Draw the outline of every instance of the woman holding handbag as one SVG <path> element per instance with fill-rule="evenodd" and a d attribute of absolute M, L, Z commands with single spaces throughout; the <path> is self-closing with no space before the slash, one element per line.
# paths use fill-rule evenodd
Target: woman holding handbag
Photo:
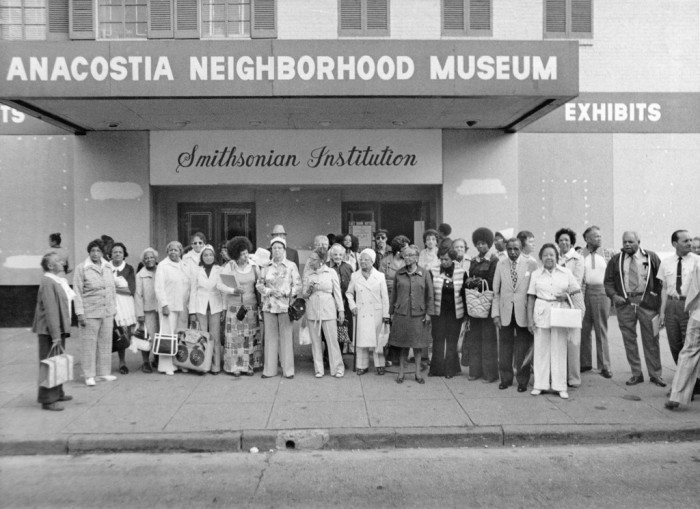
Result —
<path fill-rule="evenodd" d="M 125 245 L 121 242 L 117 242 L 112 245 L 111 252 L 111 262 L 115 281 L 116 295 L 116 301 L 115 330 L 118 330 L 120 335 L 124 336 L 130 340 L 136 321 L 134 298 L 136 284 L 135 279 L 135 275 L 133 267 L 125 262 L 125 258 L 129 256 Z M 128 374 L 129 370 L 126 364 L 125 357 L 126 348 L 120 348 L 117 350 L 120 365 L 119 370 L 121 374 Z"/>
<path fill-rule="evenodd" d="M 155 274 L 157 265 L 158 253 L 155 249 L 148 247 L 143 252 L 141 256 L 141 263 L 143 266 L 138 272 L 136 276 L 136 287 L 134 301 L 136 315 L 139 328 L 143 330 L 152 337 L 159 329 L 158 305 L 155 292 Z M 143 363 L 141 370 L 145 373 L 152 373 L 152 368 L 149 358 L 151 353 L 147 351 L 141 351 Z M 154 356 L 156 360 L 159 357 Z"/>
<path fill-rule="evenodd" d="M 238 235 L 228 242 L 226 248 L 230 260 L 221 270 L 217 287 L 224 296 L 225 322 L 224 347 L 224 371 L 237 377 L 243 374 L 253 377 L 254 371 L 263 367 L 263 343 L 257 292 L 255 286 L 260 275 L 260 268 L 252 262 L 251 252 L 253 247 L 249 239 Z"/>
<path fill-rule="evenodd" d="M 472 235 L 472 240 L 478 252 L 477 256 L 472 259 L 469 268 L 469 276 L 465 282 L 465 298 L 467 305 L 467 312 L 469 319 L 469 328 L 463 343 L 463 349 L 468 348 L 468 355 L 463 355 L 462 366 L 468 357 L 469 375 L 468 380 L 472 381 L 483 377 L 483 383 L 493 383 L 499 379 L 497 354 L 498 350 L 496 328 L 490 316 L 490 309 L 493 296 L 492 289 L 498 258 L 494 255 L 489 253 L 494 241 L 494 233 L 487 228 L 482 227 L 475 230 Z"/>
<path fill-rule="evenodd" d="M 32 331 L 38 335 L 40 361 L 50 357 L 52 348 L 65 347 L 65 337 L 70 336 L 71 318 L 70 310 L 74 295 L 66 280 L 59 275 L 65 274 L 61 257 L 57 253 L 50 252 L 42 257 L 41 266 L 44 271 L 44 275 L 41 279 L 37 298 L 37 302 Z M 55 411 L 60 411 L 64 409 L 58 402 L 70 401 L 73 397 L 64 393 L 63 384 L 50 388 L 39 386 L 37 399 L 44 410 Z"/>
<path fill-rule="evenodd" d="M 190 288 L 190 278 L 188 269 L 181 260 L 183 249 L 182 244 L 177 241 L 172 241 L 166 246 L 167 258 L 159 263 L 156 271 L 154 284 L 159 312 L 160 333 L 169 334 L 176 334 L 179 329 L 186 329 L 188 315 L 187 310 Z M 173 375 L 175 369 L 171 355 L 159 355 L 158 370 L 168 375 Z"/>
<path fill-rule="evenodd" d="M 534 388 L 531 394 L 536 396 L 550 389 L 558 392 L 562 399 L 568 399 L 567 384 L 567 345 L 569 328 L 551 327 L 551 312 L 554 307 L 567 306 L 571 296 L 580 292 L 581 288 L 570 270 L 557 264 L 559 256 L 556 245 L 549 243 L 543 245 L 538 254 L 543 265 L 532 274 L 528 291 L 528 328 L 534 336 Z"/>
<path fill-rule="evenodd" d="M 188 307 L 190 322 L 197 322 L 199 329 L 210 334 L 213 351 L 211 370 L 211 374 L 218 375 L 221 369 L 221 314 L 223 310 L 223 301 L 221 292 L 218 288 L 221 267 L 216 264 L 216 254 L 213 246 L 207 245 L 201 250 L 199 266 L 191 274 L 191 282 Z"/>
<path fill-rule="evenodd" d="M 457 347 L 460 332 L 464 317 L 465 309 L 462 290 L 467 277 L 466 271 L 456 264 L 457 251 L 452 248 L 441 250 L 438 257 L 441 266 L 431 269 L 433 280 L 435 307 L 435 314 L 432 319 L 433 352 L 428 376 L 444 376 L 448 380 L 461 372 L 459 357 Z"/>
<path fill-rule="evenodd" d="M 377 375 L 385 375 L 385 363 L 383 347 L 377 344 L 383 328 L 389 323 L 389 298 L 384 275 L 373 267 L 376 257 L 376 252 L 371 249 L 366 249 L 361 252 L 359 260 L 360 270 L 352 274 L 346 294 L 350 310 L 355 319 L 357 375 L 362 375 L 368 372 L 369 364 L 369 352 L 373 350 L 373 360 Z"/>

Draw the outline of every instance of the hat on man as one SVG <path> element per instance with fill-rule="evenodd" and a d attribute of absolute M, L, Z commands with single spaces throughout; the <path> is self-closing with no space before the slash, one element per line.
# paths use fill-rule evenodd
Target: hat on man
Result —
<path fill-rule="evenodd" d="M 274 236 L 270 241 L 270 246 L 271 248 L 273 244 L 278 242 L 283 244 L 283 245 L 286 249 L 286 240 L 282 237 L 278 236 Z"/>
<path fill-rule="evenodd" d="M 375 233 L 375 238 L 380 235 L 384 235 L 386 238 L 388 235 L 388 231 L 385 229 L 377 229 Z"/>
<path fill-rule="evenodd" d="M 287 235 L 287 234 L 282 224 L 277 224 L 276 226 L 275 224 L 270 235 L 272 237 L 283 235 Z"/>

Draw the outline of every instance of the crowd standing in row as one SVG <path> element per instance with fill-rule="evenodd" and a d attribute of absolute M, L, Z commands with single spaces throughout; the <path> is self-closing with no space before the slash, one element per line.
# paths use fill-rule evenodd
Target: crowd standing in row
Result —
<path fill-rule="evenodd" d="M 308 329 L 316 377 L 346 375 L 340 342 L 352 338 L 358 376 L 368 373 L 371 355 L 377 375 L 385 375 L 385 366 L 398 363 L 397 383 L 402 383 L 411 352 L 415 363 L 415 382 L 425 384 L 423 360 L 431 365 L 427 376 L 453 377 L 467 366 L 469 381 L 497 382 L 503 391 L 516 383 L 518 392 L 527 391 L 532 369 L 534 375 L 533 396 L 552 390 L 566 400 L 569 388 L 581 385 L 581 372 L 592 370 L 592 333 L 596 339 L 596 366 L 601 376 L 612 378 L 606 328 L 612 303 L 615 307 L 632 376 L 625 384 L 634 385 L 644 382 L 637 341 L 638 321 L 649 381 L 661 387 L 667 386 L 661 375 L 659 328 L 665 326 L 673 358 L 678 365 L 666 409 L 689 403 L 697 391 L 700 366 L 700 255 L 700 239 L 680 229 L 670 237 L 677 254 L 661 262 L 654 252 L 640 248 L 640 236 L 631 230 L 623 233 L 621 253 L 602 248 L 601 230 L 593 225 L 583 232 L 584 249 L 576 249 L 576 232 L 564 227 L 534 255 L 535 235 L 525 230 L 509 240 L 485 227 L 474 230 L 471 240 L 478 253 L 470 261 L 466 239 L 450 239 L 451 226 L 444 224 L 423 234 L 424 250 L 417 249 L 406 236 L 397 235 L 388 243 L 388 232 L 380 229 L 375 234 L 375 248 L 358 252 L 358 239 L 352 235 L 319 235 L 300 275 L 298 252 L 288 247 L 283 226 L 274 226 L 268 248 L 255 251 L 247 237 L 236 237 L 215 249 L 200 232 L 193 235 L 188 253 L 178 241 L 168 243 L 164 260 L 152 247 L 143 250 L 137 271 L 125 262 L 128 247 L 105 236 L 87 244 L 88 257 L 74 269 L 73 288 L 67 284 L 68 262 L 58 234 L 50 235 L 51 250 L 42 258 L 43 271 L 33 329 L 38 335 L 40 360 L 69 335 L 71 301 L 78 319 L 85 384 L 116 380 L 110 369 L 115 337 L 140 331 L 172 333 L 194 326 L 210 334 L 213 344 L 211 374 L 249 375 L 262 368 L 262 379 L 278 376 L 278 363 L 285 378 L 294 379 L 293 325 L 288 311 L 300 297 L 307 304 L 303 327 Z M 171 356 L 142 352 L 142 371 L 150 373 L 153 367 L 170 376 L 176 371 Z M 71 399 L 60 386 L 49 389 L 40 386 L 38 400 L 46 410 L 63 410 L 57 402 Z M 570 308 L 581 310 L 582 323 L 564 327 L 551 325 L 553 309 Z M 118 349 L 120 374 L 129 374 L 124 348 Z"/>

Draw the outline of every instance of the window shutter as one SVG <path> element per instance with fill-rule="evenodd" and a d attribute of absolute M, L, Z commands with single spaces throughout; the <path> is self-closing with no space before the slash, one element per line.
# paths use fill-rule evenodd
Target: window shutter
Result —
<path fill-rule="evenodd" d="M 148 7 L 148 39 L 169 38 L 173 38 L 174 34 L 173 25 L 173 17 L 172 0 L 149 0 Z"/>
<path fill-rule="evenodd" d="M 469 0 L 469 26 L 468 35 L 477 36 L 492 36 L 492 10 L 491 6 L 492 0 Z"/>
<path fill-rule="evenodd" d="M 95 23 L 94 0 L 70 0 L 69 23 L 69 35 L 71 39 L 95 39 Z"/>
<path fill-rule="evenodd" d="M 69 0 L 50 0 L 48 3 L 48 40 L 64 40 L 68 38 L 69 30 Z"/>
<path fill-rule="evenodd" d="M 466 24 L 466 13 L 464 7 L 464 0 L 442 0 L 442 35 L 464 35 Z"/>
<path fill-rule="evenodd" d="M 252 0 L 251 13 L 251 38 L 277 38 L 276 21 L 276 0 Z"/>
<path fill-rule="evenodd" d="M 593 18 L 592 14 L 593 4 L 592 0 L 571 0 L 571 24 L 570 35 L 574 38 L 588 38 L 592 37 L 592 30 Z"/>
<path fill-rule="evenodd" d="M 175 0 L 175 5 L 174 13 L 175 19 L 175 23 L 174 34 L 175 38 L 200 38 L 199 23 L 199 0 Z"/>
<path fill-rule="evenodd" d="M 389 0 L 366 0 L 366 29 L 368 35 L 389 35 Z"/>
<path fill-rule="evenodd" d="M 362 0 L 339 0 L 339 29 L 340 35 L 362 35 Z"/>
<path fill-rule="evenodd" d="M 545 16 L 544 25 L 545 37 L 556 38 L 566 38 L 566 23 L 567 19 L 566 6 L 567 0 L 545 0 Z"/>

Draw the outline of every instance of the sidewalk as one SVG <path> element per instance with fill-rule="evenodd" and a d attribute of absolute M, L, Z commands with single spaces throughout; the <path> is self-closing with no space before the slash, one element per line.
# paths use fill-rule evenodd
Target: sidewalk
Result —
<path fill-rule="evenodd" d="M 625 442 L 640 440 L 700 440 L 700 401 L 673 412 L 663 409 L 675 369 L 664 332 L 660 337 L 664 378 L 669 386 L 661 389 L 648 381 L 630 388 L 624 385 L 630 374 L 616 318 L 611 317 L 609 326 L 613 379 L 607 380 L 594 371 L 582 374 L 582 387 L 570 390 L 569 401 L 552 394 L 535 397 L 512 388 L 499 391 L 497 383 L 468 382 L 465 373 L 452 379 L 426 378 L 426 385 L 415 384 L 410 374 L 402 385 L 395 384 L 393 372 L 379 377 L 372 370 L 361 377 L 352 372 L 352 357 L 345 356 L 349 368 L 343 379 L 313 377 L 310 347 L 296 347 L 296 375 L 294 379 L 274 378 L 218 376 L 177 373 L 174 377 L 140 372 L 140 356 L 127 351 L 128 375 L 118 375 L 118 361 L 115 353 L 113 369 L 119 380 L 89 388 L 83 383 L 81 369 L 76 369 L 77 380 L 65 385 L 66 392 L 74 397 L 62 413 L 42 411 L 36 400 L 38 370 L 36 337 L 27 329 L 0 329 L 0 455 L 33 454 L 72 454 L 123 451 L 248 451 L 254 446 L 263 451 L 275 448 L 316 449 L 357 449 L 361 448 L 499 446 Z M 67 342 L 67 350 L 79 360 L 79 342 L 76 329 Z"/>

